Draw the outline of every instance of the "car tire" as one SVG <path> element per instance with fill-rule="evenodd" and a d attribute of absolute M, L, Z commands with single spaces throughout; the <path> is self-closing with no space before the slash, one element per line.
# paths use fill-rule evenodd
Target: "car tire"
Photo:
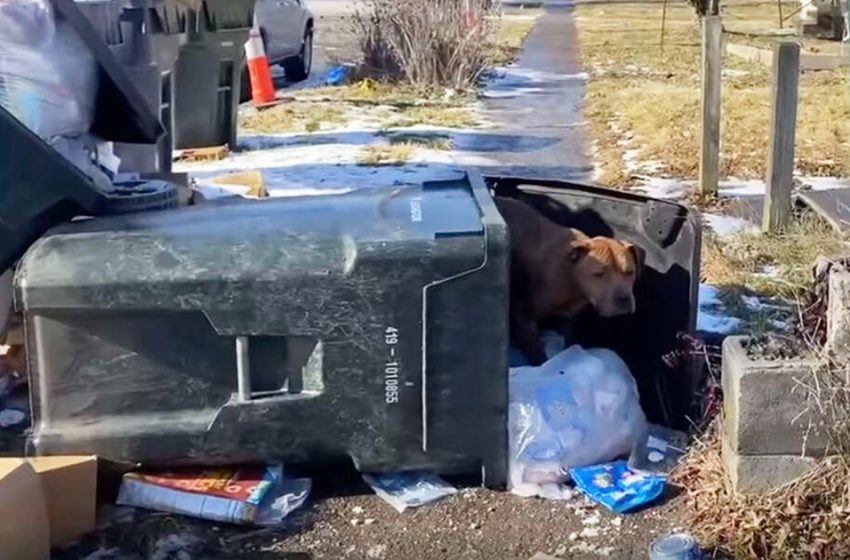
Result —
<path fill-rule="evenodd" d="M 297 56 L 284 61 L 283 65 L 287 80 L 291 82 L 298 82 L 306 80 L 309 76 L 312 67 L 313 45 L 313 33 L 312 29 L 308 29 L 305 34 L 300 54 Z"/>
<path fill-rule="evenodd" d="M 169 209 L 178 207 L 178 189 L 174 184 L 160 180 L 152 180 L 150 181 L 133 181 L 114 185 L 114 191 L 109 193 L 100 208 L 99 215 L 116 215 Z"/>

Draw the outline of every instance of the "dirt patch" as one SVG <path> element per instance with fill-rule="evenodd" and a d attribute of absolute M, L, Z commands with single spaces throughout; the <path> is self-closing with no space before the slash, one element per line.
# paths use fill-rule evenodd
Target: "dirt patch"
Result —
<path fill-rule="evenodd" d="M 581 498 L 559 502 L 520 498 L 504 492 L 469 488 L 439 503 L 399 514 L 375 495 L 318 496 L 316 500 L 279 530 L 262 532 L 217 525 L 191 519 L 138 512 L 76 548 L 58 556 L 56 560 L 76 560 L 97 549 L 118 549 L 118 554 L 103 558 L 133 559 L 146 557 L 171 535 L 193 544 L 186 558 L 235 559 L 378 559 L 389 560 L 470 558 L 483 559 L 527 560 L 539 551 L 564 559 L 585 560 L 604 558 L 645 560 L 650 542 L 657 536 L 681 527 L 679 521 L 679 502 L 675 499 L 632 515 L 616 516 Z M 166 558 L 184 558 L 175 554 Z M 354 491 L 365 490 L 355 485 Z"/>

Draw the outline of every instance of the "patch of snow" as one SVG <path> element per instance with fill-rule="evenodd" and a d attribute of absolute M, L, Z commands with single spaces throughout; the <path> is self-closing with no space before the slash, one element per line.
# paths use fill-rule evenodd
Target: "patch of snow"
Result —
<path fill-rule="evenodd" d="M 850 178 L 828 177 L 817 177 L 803 176 L 798 178 L 804 186 L 816 191 L 840 189 L 845 189 L 850 188 Z"/>
<path fill-rule="evenodd" d="M 736 217 L 712 213 L 702 213 L 703 218 L 711 229 L 720 237 L 743 233 L 754 233 L 759 231 L 757 226 L 746 220 Z"/>
<path fill-rule="evenodd" d="M 659 177 L 647 176 L 640 176 L 639 178 L 643 183 L 635 187 L 634 190 L 652 198 L 672 200 L 680 200 L 686 197 L 692 182 L 678 180 Z"/>
<path fill-rule="evenodd" d="M 723 197 L 733 197 L 742 196 L 761 195 L 765 195 L 766 187 L 764 181 L 760 179 L 753 179 L 747 180 L 732 177 L 719 182 L 719 195 Z"/>
<path fill-rule="evenodd" d="M 780 272 L 779 268 L 774 265 L 764 265 L 760 271 L 756 273 L 756 275 L 768 278 L 775 278 L 779 276 Z"/>
<path fill-rule="evenodd" d="M 585 82 L 589 77 L 586 72 L 571 74 L 563 74 L 536 70 L 511 66 L 495 68 L 485 77 L 484 84 L 481 94 L 483 98 L 511 98 L 543 92 L 547 84 L 575 80 Z"/>
<path fill-rule="evenodd" d="M 705 284 L 700 284 L 699 291 L 699 307 L 697 323 L 697 331 L 708 333 L 723 334 L 730 334 L 741 325 L 741 319 L 727 315 L 722 302 L 719 298 L 719 291 L 713 286 Z"/>
<path fill-rule="evenodd" d="M 284 197 L 341 194 L 361 188 L 370 188 L 417 184 L 430 180 L 455 180 L 463 174 L 462 167 L 455 162 L 453 152 L 423 149 L 416 151 L 410 161 L 400 165 L 367 166 L 358 164 L 364 145 L 387 142 L 377 131 L 344 131 L 336 130 L 328 134 L 322 133 L 321 139 L 302 134 L 288 134 L 245 136 L 240 139 L 240 145 L 255 148 L 248 151 L 233 153 L 223 160 L 204 162 L 181 162 L 174 165 L 175 172 L 184 172 L 201 181 L 212 176 L 236 171 L 255 170 L 261 171 L 269 197 Z"/>

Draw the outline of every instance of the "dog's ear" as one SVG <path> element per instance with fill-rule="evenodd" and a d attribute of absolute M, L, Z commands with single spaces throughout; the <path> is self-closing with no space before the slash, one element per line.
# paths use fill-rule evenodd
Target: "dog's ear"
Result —
<path fill-rule="evenodd" d="M 569 254 L 569 258 L 571 262 L 576 263 L 586 256 L 591 248 L 588 245 L 587 240 L 577 240 L 570 243 Z"/>
<path fill-rule="evenodd" d="M 641 274 L 645 264 L 645 259 L 646 253 L 644 249 L 640 247 L 630 243 L 626 242 L 625 245 L 627 249 L 632 255 L 635 265 L 635 279 L 639 278 Z"/>

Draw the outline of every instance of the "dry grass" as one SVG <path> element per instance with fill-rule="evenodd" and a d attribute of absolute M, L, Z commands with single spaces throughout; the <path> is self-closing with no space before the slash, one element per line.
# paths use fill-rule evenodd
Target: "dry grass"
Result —
<path fill-rule="evenodd" d="M 601 182 L 613 185 L 629 185 L 636 170 L 625 168 L 623 157 L 627 149 L 638 149 L 637 160 L 659 162 L 664 172 L 683 178 L 695 178 L 698 170 L 699 132 L 699 28 L 692 8 L 683 2 L 668 5 L 665 46 L 661 48 L 661 6 L 657 4 L 619 4 L 615 6 L 583 5 L 576 9 L 583 63 L 591 75 L 587 91 L 585 115 L 589 118 L 603 174 Z M 801 78 L 797 138 L 797 168 L 805 174 L 850 175 L 850 83 L 843 71 L 806 72 Z M 730 57 L 724 61 L 722 141 L 722 174 L 746 178 L 763 176 L 765 171 L 769 109 L 770 76 L 768 68 Z M 753 13 L 764 13 L 769 19 L 777 4 L 763 3 L 748 7 L 745 16 L 754 19 Z M 744 1 L 737 0 L 730 3 L 729 14 L 735 14 Z"/>
<path fill-rule="evenodd" d="M 398 142 L 400 143 L 378 144 L 374 144 L 364 147 L 360 154 L 358 161 L 359 165 L 375 166 L 396 165 L 402 165 L 411 159 L 414 153 L 420 146 L 410 142 Z"/>
<path fill-rule="evenodd" d="M 404 144 L 411 145 L 420 148 L 441 151 L 449 151 L 454 147 L 451 138 L 445 135 L 433 134 L 399 133 L 397 134 L 392 134 L 387 137 L 388 142 L 393 145 Z"/>
<path fill-rule="evenodd" d="M 701 269 L 702 281 L 729 290 L 743 288 L 772 296 L 794 299 L 810 285 L 812 266 L 819 255 L 840 254 L 846 250 L 846 240 L 821 220 L 809 214 L 804 214 L 796 219 L 782 235 L 767 235 L 743 233 L 719 239 L 710 235 L 704 240 Z M 777 274 L 767 275 L 762 273 L 765 267 L 775 267 Z"/>
<path fill-rule="evenodd" d="M 523 10 L 518 12 L 505 13 L 495 22 L 489 51 L 489 61 L 491 65 L 500 66 L 506 65 L 516 60 L 522 49 L 523 43 L 536 22 L 536 18 L 543 13 L 539 10 Z"/>
<path fill-rule="evenodd" d="M 720 438 L 721 424 L 717 420 L 704 441 L 695 444 L 673 476 L 673 482 L 686 488 L 685 509 L 686 523 L 705 548 L 717 548 L 735 558 L 749 558 L 786 560 L 804 558 L 833 559 L 850 557 L 850 486 L 850 465 L 843 461 L 823 462 L 807 475 L 784 487 L 767 493 L 749 495 L 736 493 L 732 490 L 723 464 Z"/>
<path fill-rule="evenodd" d="M 387 119 L 384 124 L 384 128 L 394 128 L 409 127 L 419 125 L 425 125 L 452 128 L 468 128 L 478 126 L 480 123 L 470 109 L 466 108 L 431 106 L 420 106 L 407 108 Z"/>
<path fill-rule="evenodd" d="M 330 127 L 343 124 L 348 121 L 348 117 L 342 109 L 336 106 L 301 102 L 293 102 L 279 105 L 265 110 L 247 112 L 240 115 L 239 122 L 240 129 L 248 132 L 261 133 L 309 132 L 316 132 L 324 126 Z"/>

